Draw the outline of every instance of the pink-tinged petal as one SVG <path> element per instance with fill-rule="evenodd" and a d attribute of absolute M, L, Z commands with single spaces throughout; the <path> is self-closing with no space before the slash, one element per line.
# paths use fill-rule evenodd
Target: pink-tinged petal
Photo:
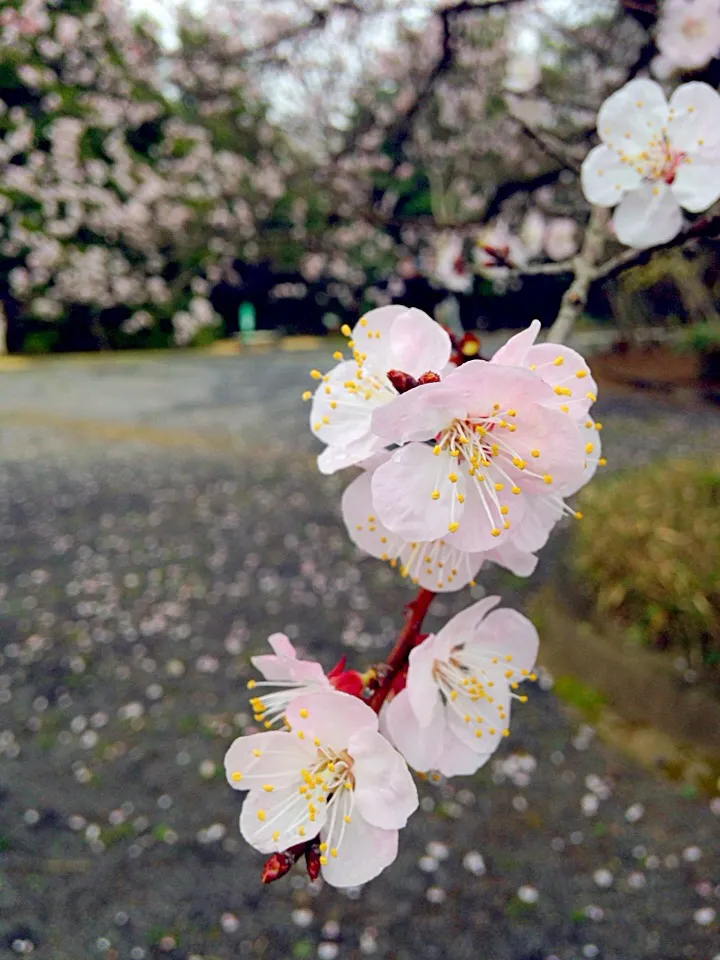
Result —
<path fill-rule="evenodd" d="M 440 372 L 448 363 L 452 348 L 449 336 L 443 328 L 423 311 L 413 308 L 398 316 L 392 325 L 390 333 L 390 341 L 393 355 L 396 359 L 395 367 L 417 378 L 429 371 Z"/>
<path fill-rule="evenodd" d="M 268 636 L 268 643 L 272 649 L 276 656 L 297 659 L 297 654 L 293 645 L 287 636 L 281 633 L 276 633 Z"/>
<path fill-rule="evenodd" d="M 540 320 L 533 320 L 528 328 L 511 337 L 505 344 L 496 351 L 492 358 L 491 362 L 509 366 L 524 366 L 528 350 L 532 347 L 541 328 Z"/>
<path fill-rule="evenodd" d="M 650 139 L 661 134 L 662 127 L 667 123 L 669 109 L 663 89 L 656 81 L 643 79 L 637 79 L 631 81 L 610 96 L 602 105 L 598 115 L 597 128 L 600 138 L 608 145 L 627 154 L 637 153 L 645 149 Z"/>
<path fill-rule="evenodd" d="M 679 205 L 690 212 L 695 213 L 705 211 L 720 198 L 720 148 L 716 148 L 716 155 L 712 156 L 708 153 L 688 158 L 690 162 L 682 163 L 671 186 L 672 194 Z"/>
<path fill-rule="evenodd" d="M 376 731 L 378 727 L 377 715 L 369 706 L 357 697 L 338 692 L 324 692 L 316 694 L 298 696 L 289 704 L 285 715 L 293 734 L 297 736 L 302 732 L 304 736 L 303 742 L 313 742 L 314 738 L 319 739 L 323 747 L 329 747 L 338 752 L 347 748 L 349 740 L 353 733 L 365 727 Z"/>
<path fill-rule="evenodd" d="M 502 567 L 519 577 L 527 577 L 533 574 L 539 560 L 534 554 L 519 549 L 512 540 L 502 546 L 489 551 L 485 555 L 485 559 Z"/>
<path fill-rule="evenodd" d="M 349 535 L 355 544 L 372 556 L 385 560 L 394 559 L 405 545 L 405 541 L 400 537 L 390 532 L 378 519 L 372 500 L 371 489 L 372 473 L 366 472 L 356 478 L 346 489 L 342 498 L 342 514 Z"/>
<path fill-rule="evenodd" d="M 436 700 L 430 723 L 424 727 L 420 726 L 410 703 L 408 692 L 406 688 L 395 696 L 383 710 L 381 717 L 381 724 L 390 739 L 410 767 L 422 773 L 438 768 L 445 740 L 445 712 L 439 697 Z"/>
<path fill-rule="evenodd" d="M 493 756 L 492 751 L 485 753 L 479 753 L 469 747 L 459 739 L 450 727 L 446 727 L 444 740 L 439 756 L 439 760 L 434 768 L 445 777 L 473 775 Z"/>
<path fill-rule="evenodd" d="M 480 600 L 451 618 L 439 632 L 437 636 L 438 644 L 444 641 L 448 650 L 456 646 L 470 642 L 475 636 L 487 615 L 494 609 L 501 600 L 500 596 L 490 596 Z"/>
<path fill-rule="evenodd" d="M 525 406 L 536 403 L 552 402 L 552 391 L 542 380 L 527 370 L 490 361 L 474 360 L 462 365 L 443 382 L 434 386 L 453 394 L 457 417 L 469 415 L 480 417 L 490 415 L 495 403 L 503 410 L 521 403 Z"/>
<path fill-rule="evenodd" d="M 461 589 L 474 580 L 486 556 L 482 553 L 470 553 L 459 550 L 443 539 L 438 541 L 405 543 L 399 554 L 400 571 L 403 576 L 409 576 L 413 583 L 434 592 L 453 592 Z"/>
<path fill-rule="evenodd" d="M 581 355 L 567 346 L 555 344 L 540 344 L 531 348 L 528 352 L 526 362 L 530 368 L 556 391 L 558 406 L 563 404 L 568 406 L 573 417 L 581 417 L 587 413 L 597 394 L 597 385 L 593 378 L 588 365 Z"/>
<path fill-rule="evenodd" d="M 387 441 L 368 432 L 361 438 L 345 445 L 330 445 L 319 456 L 317 462 L 319 471 L 326 476 L 348 467 L 362 464 L 368 459 L 376 455 L 385 448 Z"/>
<path fill-rule="evenodd" d="M 451 523 L 460 521 L 463 511 L 463 503 L 458 499 L 464 495 L 465 475 L 447 453 L 435 456 L 431 447 L 423 444 L 411 443 L 395 452 L 389 461 L 374 472 L 371 483 L 372 498 L 377 514 L 384 525 L 407 541 L 429 541 L 439 539 L 448 532 Z M 455 475 L 457 480 L 450 480 Z"/>
<path fill-rule="evenodd" d="M 253 789 L 245 799 L 240 818 L 240 831 L 246 842 L 263 853 L 281 851 L 301 841 L 303 837 L 312 838 L 324 825 L 327 818 L 327 808 L 325 804 L 318 808 L 314 820 L 310 820 L 307 800 L 297 791 L 301 781 L 298 771 L 295 784 L 268 793 L 261 789 Z"/>
<path fill-rule="evenodd" d="M 531 671 L 535 665 L 539 643 L 537 631 L 529 619 L 513 609 L 501 608 L 492 611 L 485 619 L 470 641 L 465 645 L 468 650 L 485 650 L 502 658 L 513 657 L 508 662 L 515 671 Z"/>
<path fill-rule="evenodd" d="M 281 682 L 287 681 L 316 683 L 320 685 L 328 685 L 322 666 L 314 661 L 299 660 L 293 646 L 284 634 L 275 634 L 267 638 L 271 648 L 275 651 L 275 655 L 259 655 L 251 657 L 252 664 L 263 676 L 266 680 Z"/>
<path fill-rule="evenodd" d="M 510 698 L 508 689 L 493 689 L 492 702 L 489 697 L 474 701 L 469 698 L 458 697 L 453 709 L 448 705 L 445 710 L 449 730 L 465 747 L 486 758 L 496 750 L 504 738 L 504 730 L 508 729 L 510 714 Z M 470 716 L 473 722 L 464 722 L 464 716 Z M 482 722 L 477 721 L 478 717 L 482 718 Z M 478 764 L 482 766 L 485 760 Z"/>
<path fill-rule="evenodd" d="M 668 242 L 680 232 L 683 224 L 682 212 L 672 192 L 663 182 L 646 185 L 624 197 L 614 214 L 613 223 L 618 241 L 632 247 L 640 249 Z"/>
<path fill-rule="evenodd" d="M 569 404 L 563 403 L 557 410 L 557 399 L 566 401 L 572 398 L 558 396 L 551 391 L 552 399 L 547 406 L 531 405 L 518 406 L 518 415 L 515 421 L 517 429 L 508 439 L 517 455 L 525 464 L 524 468 L 516 467 L 505 460 L 506 473 L 525 494 L 551 493 L 564 485 L 578 482 L 584 470 L 584 438 L 580 427 L 569 411 Z M 568 407 L 567 412 L 562 409 L 563 405 Z"/>
<path fill-rule="evenodd" d="M 602 207 L 614 206 L 621 200 L 625 192 L 639 188 L 642 182 L 642 174 L 638 173 L 634 165 L 622 162 L 613 149 L 603 143 L 589 152 L 582 165 L 581 172 L 581 182 L 583 194 L 590 203 Z"/>
<path fill-rule="evenodd" d="M 398 848 L 398 831 L 381 829 L 366 822 L 359 812 L 352 815 L 350 824 L 347 824 L 341 841 L 337 849 L 337 857 L 327 856 L 327 862 L 321 867 L 323 880 L 332 886 L 340 888 L 361 885 L 375 878 L 396 859 Z"/>
<path fill-rule="evenodd" d="M 321 383 L 313 397 L 310 419 L 312 432 L 326 444 L 345 445 L 362 438 L 369 432 L 373 408 L 377 405 L 388 401 L 392 396 L 392 391 L 371 391 L 369 398 L 360 388 L 351 389 L 345 386 L 346 382 L 358 385 L 356 364 L 347 361 L 339 364 L 328 375 L 327 380 Z"/>
<path fill-rule="evenodd" d="M 446 380 L 440 382 L 421 385 L 397 397 L 389 403 L 374 411 L 371 425 L 373 433 L 391 443 L 400 444 L 415 440 L 429 440 L 452 421 L 453 417 L 462 415 L 462 402 L 459 403 L 454 391 L 445 389 Z"/>
<path fill-rule="evenodd" d="M 576 484 L 564 486 L 561 493 L 562 497 L 568 497 L 575 493 L 589 482 L 597 470 L 602 453 L 602 445 L 599 431 L 595 427 L 595 420 L 588 416 L 582 419 L 582 430 L 585 442 L 585 466 L 582 476 Z"/>
<path fill-rule="evenodd" d="M 417 789 L 404 759 L 381 734 L 365 727 L 352 735 L 348 744 L 348 753 L 353 759 L 352 773 L 355 779 L 354 796 L 355 807 L 366 821 L 374 826 L 386 829 L 398 829 L 404 827 L 409 817 L 418 807 Z"/>
<path fill-rule="evenodd" d="M 224 763 L 228 783 L 236 790 L 250 790 L 269 784 L 279 787 L 288 785 L 298 780 L 300 769 L 307 763 L 308 749 L 289 733 L 270 731 L 237 738 L 226 752 Z"/>
<path fill-rule="evenodd" d="M 512 545 L 522 552 L 533 553 L 539 550 L 546 544 L 552 530 L 558 521 L 563 515 L 562 502 L 548 496 L 539 495 L 526 498 L 525 509 L 522 520 L 513 530 Z"/>
<path fill-rule="evenodd" d="M 472 477 L 468 473 L 467 467 L 463 464 L 458 473 L 465 478 L 464 489 L 464 511 L 458 522 L 460 527 L 454 532 L 445 534 L 447 542 L 459 550 L 485 553 L 510 539 L 512 526 L 520 520 L 524 509 L 523 498 L 512 495 L 511 486 L 495 467 L 482 468 L 483 472 Z M 495 489 L 496 483 L 503 488 L 499 491 Z M 505 514 L 501 513 L 502 508 L 506 510 Z M 484 477 L 479 481 L 478 476 Z"/>
<path fill-rule="evenodd" d="M 667 126 L 668 138 L 673 149 L 693 156 L 701 148 L 710 148 L 720 145 L 720 94 L 707 83 L 694 81 L 678 86 L 670 100 L 671 115 Z M 683 203 L 686 209 L 692 209 Z"/>
<path fill-rule="evenodd" d="M 406 688 L 409 703 L 421 728 L 426 729 L 431 726 L 436 715 L 436 710 L 441 700 L 433 669 L 435 660 L 445 660 L 450 652 L 448 640 L 435 635 L 430 635 L 410 652 Z"/>
<path fill-rule="evenodd" d="M 376 375 L 385 375 L 388 370 L 397 367 L 397 360 L 393 351 L 391 339 L 391 331 L 397 319 L 408 312 L 408 308 L 401 305 L 390 305 L 371 310 L 360 319 L 352 330 L 353 351 L 367 369 Z"/>

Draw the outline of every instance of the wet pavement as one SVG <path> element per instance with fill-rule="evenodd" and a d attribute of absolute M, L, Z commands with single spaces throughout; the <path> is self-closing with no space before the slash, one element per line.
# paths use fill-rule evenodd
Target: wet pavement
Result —
<path fill-rule="evenodd" d="M 383 655 L 400 624 L 402 607 L 412 594 L 387 566 L 358 555 L 345 536 L 338 505 L 346 477 L 322 478 L 313 467 L 315 449 L 300 396 L 312 366 L 329 366 L 321 354 L 205 358 L 192 356 L 47 361 L 0 377 L 0 955 L 58 960 L 172 958 L 393 958 L 397 960 L 593 960 L 711 960 L 720 955 L 720 799 L 699 798 L 630 764 L 557 703 L 547 674 L 515 713 L 511 736 L 489 766 L 474 777 L 421 785 L 422 807 L 402 833 L 400 858 L 380 878 L 361 890 L 335 891 L 295 874 L 266 889 L 257 881 L 263 858 L 245 846 L 236 831 L 241 797 L 227 788 L 220 770 L 225 749 L 251 722 L 247 702 L 248 657 L 279 629 L 330 668 L 343 652 L 359 668 Z M 631 396 L 597 404 L 610 468 L 719 448 L 720 422 L 714 409 Z M 520 606 L 551 562 L 546 554 L 532 580 L 521 583 L 498 569 L 488 573 L 474 594 L 499 592 L 507 604 Z M 439 625 L 470 600 L 466 593 L 436 601 L 431 622 Z"/>

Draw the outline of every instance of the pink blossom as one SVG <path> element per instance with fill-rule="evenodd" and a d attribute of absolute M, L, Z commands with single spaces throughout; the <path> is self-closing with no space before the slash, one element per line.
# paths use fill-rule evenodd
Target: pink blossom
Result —
<path fill-rule="evenodd" d="M 340 352 L 335 357 L 341 361 L 327 374 L 313 373 L 321 382 L 314 395 L 310 420 L 313 433 L 328 446 L 317 461 L 321 472 L 330 473 L 362 461 L 387 446 L 387 441 L 377 436 L 372 429 L 372 413 L 397 397 L 397 391 L 387 376 L 388 371 L 397 369 L 418 378 L 428 371 L 440 371 L 447 365 L 451 350 L 450 340 L 446 332 L 422 311 L 401 306 L 386 306 L 371 311 L 361 318 L 349 335 L 353 359 L 344 361 Z"/>
<path fill-rule="evenodd" d="M 617 206 L 613 220 L 614 231 L 622 243 L 639 248 L 667 242 L 679 233 L 683 224 L 682 208 L 694 213 L 706 210 L 720 197 L 720 95 L 706 83 L 687 82 L 676 89 L 668 104 L 661 86 L 653 80 L 632 80 L 604 102 L 598 115 L 598 133 L 603 143 L 589 152 L 582 166 L 582 186 L 585 196 L 591 203 L 604 207 Z"/>
<path fill-rule="evenodd" d="M 349 485 L 343 494 L 342 505 L 343 518 L 349 535 L 355 544 L 372 556 L 388 562 L 413 583 L 433 592 L 449 592 L 459 590 L 472 583 L 485 562 L 493 562 L 519 576 L 529 576 L 536 567 L 537 559 L 533 554 L 520 551 L 512 542 L 485 552 L 467 553 L 459 550 L 443 539 L 427 542 L 407 542 L 384 526 L 376 516 L 371 493 L 372 470 L 366 470 Z M 390 457 L 387 453 L 382 462 Z"/>
<path fill-rule="evenodd" d="M 511 609 L 493 609 L 500 601 L 500 597 L 488 597 L 456 615 L 435 635 L 431 635 L 410 653 L 406 686 L 383 711 L 383 728 L 411 767 L 419 771 L 437 770 L 447 776 L 472 774 L 486 762 L 509 731 L 511 701 L 527 699 L 515 692 L 522 681 L 535 678 L 532 672 L 538 648 L 537 632 L 528 619 Z"/>
<path fill-rule="evenodd" d="M 509 542 L 531 499 L 552 490 L 564 491 L 582 484 L 585 471 L 584 436 L 575 418 L 567 413 L 573 400 L 581 411 L 588 402 L 585 390 L 547 383 L 536 372 L 494 361 L 474 360 L 453 371 L 440 382 L 418 386 L 373 413 L 373 430 L 387 441 L 404 445 L 373 473 L 372 485 L 373 504 L 382 524 L 407 541 L 430 541 L 443 538 L 462 551 L 481 552 Z"/>
<path fill-rule="evenodd" d="M 658 22 L 656 43 L 664 61 L 673 68 L 695 70 L 703 68 L 714 58 L 720 56 L 720 6 L 716 0 L 664 0 Z"/>
<path fill-rule="evenodd" d="M 473 285 L 473 275 L 469 270 L 463 256 L 463 242 L 460 236 L 453 234 L 447 234 L 439 237 L 436 244 L 435 257 L 435 279 L 446 289 L 453 292 L 465 293 L 471 290 Z"/>
<path fill-rule="evenodd" d="M 378 717 L 361 699 L 334 692 L 297 697 L 287 708 L 287 731 L 260 733 L 236 739 L 224 757 L 227 780 L 234 789 L 249 791 L 240 816 L 240 829 L 245 841 L 263 853 L 280 852 L 319 835 L 322 874 L 327 883 L 337 887 L 355 886 L 373 879 L 397 857 L 398 833 L 418 805 L 417 791 L 403 758 L 378 731 Z"/>

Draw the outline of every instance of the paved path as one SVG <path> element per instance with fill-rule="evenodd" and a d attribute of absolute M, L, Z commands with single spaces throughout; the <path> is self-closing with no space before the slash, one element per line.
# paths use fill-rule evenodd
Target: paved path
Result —
<path fill-rule="evenodd" d="M 173 958 L 360 958 L 484 960 L 640 960 L 710 960 L 719 954 L 717 912 L 720 902 L 720 803 L 688 798 L 677 787 L 642 772 L 593 738 L 593 731 L 567 716 L 549 690 L 537 689 L 516 713 L 511 737 L 494 764 L 474 777 L 422 788 L 423 806 L 401 837 L 401 856 L 380 880 L 349 894 L 310 888 L 299 873 L 264 891 L 256 880 L 262 859 L 239 842 L 236 825 L 239 801 L 217 773 L 228 742 L 249 722 L 246 700 L 247 659 L 273 630 L 286 630 L 329 667 L 342 652 L 361 665 L 389 644 L 409 593 L 386 567 L 366 558 L 358 566 L 339 519 L 338 500 L 345 479 L 319 477 L 300 393 L 309 383 L 305 370 L 324 362 L 320 355 L 46 363 L 0 377 L 0 846 L 4 871 L 0 893 L 0 956 L 32 955 L 50 960 Z M 633 398 L 600 403 L 606 452 L 611 466 L 719 447 L 720 424 L 714 411 Z M 496 572 L 482 584 L 513 602 L 510 579 Z M 436 603 L 437 624 L 468 601 L 464 595 Z"/>

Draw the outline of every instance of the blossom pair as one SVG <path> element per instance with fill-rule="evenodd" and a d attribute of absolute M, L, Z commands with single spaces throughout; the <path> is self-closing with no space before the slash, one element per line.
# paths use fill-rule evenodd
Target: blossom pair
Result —
<path fill-rule="evenodd" d="M 589 480 L 601 459 L 597 426 L 588 413 L 597 391 L 586 362 L 569 347 L 534 343 L 541 325 L 536 321 L 525 331 L 511 338 L 490 362 L 477 359 L 457 367 L 450 364 L 451 344 L 446 331 L 421 311 L 393 306 L 372 310 L 348 334 L 353 360 L 343 360 L 326 376 L 314 371 L 321 382 L 314 396 L 311 418 L 314 433 L 328 445 L 317 462 L 324 473 L 358 463 L 367 471 L 350 485 L 343 499 L 343 513 L 351 537 L 371 554 L 396 562 L 415 581 L 430 590 L 454 590 L 470 582 L 486 559 L 500 563 L 521 576 L 531 573 L 536 563 L 534 552 L 544 545 L 553 526 L 567 509 L 563 500 Z"/>
<path fill-rule="evenodd" d="M 485 763 L 508 732 L 512 699 L 526 699 L 516 692 L 522 680 L 531 679 L 538 644 L 536 632 L 528 620 L 512 610 L 496 609 L 499 597 L 483 599 L 449 621 L 438 634 L 426 637 L 410 654 L 406 684 L 382 710 L 380 717 L 363 701 L 357 675 L 338 667 L 327 676 L 316 662 L 299 660 L 288 638 L 280 634 L 268 638 L 275 654 L 252 658 L 265 680 L 250 682 L 256 719 L 269 730 L 238 738 L 225 755 L 227 781 L 236 789 L 249 791 L 240 816 L 240 831 L 250 845 L 269 855 L 306 845 L 317 847 L 321 872 L 326 882 L 339 887 L 362 884 L 377 875 L 397 857 L 398 833 L 418 805 L 417 791 L 407 765 L 422 773 L 433 769 L 448 776 L 473 773 Z M 282 722 L 282 731 L 270 728 Z"/>

